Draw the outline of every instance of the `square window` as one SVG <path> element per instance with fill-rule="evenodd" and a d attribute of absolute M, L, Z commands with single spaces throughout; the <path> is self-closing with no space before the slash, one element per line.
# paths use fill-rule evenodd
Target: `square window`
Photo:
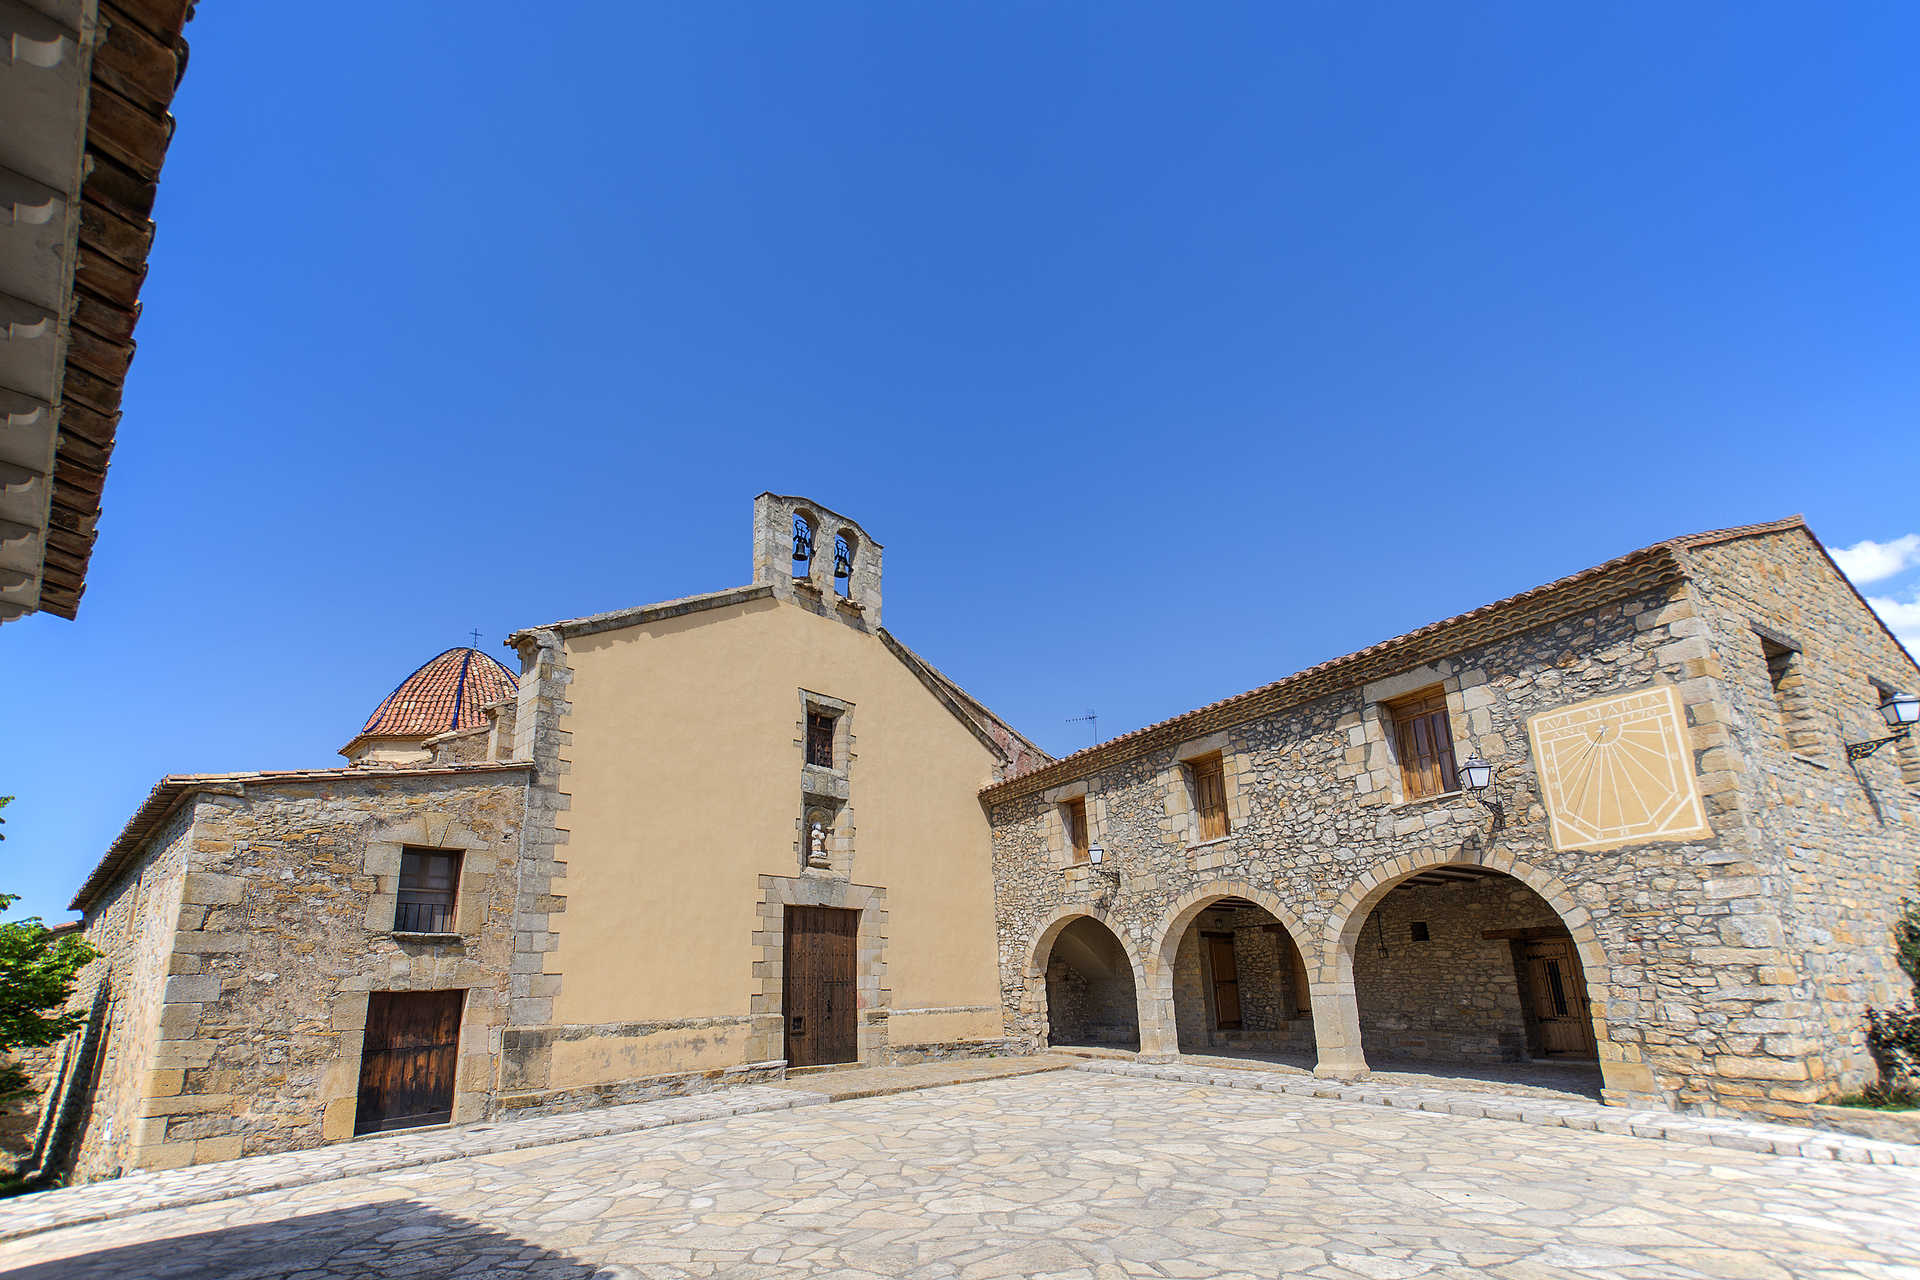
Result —
<path fill-rule="evenodd" d="M 450 933 L 455 931 L 455 911 L 461 854 L 456 851 L 441 851 L 409 848 L 403 850 L 394 924 L 396 932 Z"/>
<path fill-rule="evenodd" d="M 1415 800 L 1459 790 L 1449 717 L 1444 692 L 1436 686 L 1384 704 L 1396 755 L 1400 764 L 1405 800 Z"/>
<path fill-rule="evenodd" d="M 1424 921 L 1415 921 L 1410 923 L 1410 933 L 1411 941 L 1418 942 L 1425 942 L 1430 940 L 1430 935 L 1428 923 Z"/>
<path fill-rule="evenodd" d="M 1081 864 L 1090 861 L 1090 845 L 1086 801 L 1084 797 L 1075 797 L 1063 803 L 1061 809 L 1072 864 Z"/>
<path fill-rule="evenodd" d="M 830 769 L 835 767 L 835 716 L 825 712 L 809 710 L 807 714 L 806 759 L 809 765 Z"/>
<path fill-rule="evenodd" d="M 1198 839 L 1202 842 L 1222 838 L 1231 833 L 1225 793 L 1223 757 L 1219 752 L 1184 763 L 1198 820 Z"/>

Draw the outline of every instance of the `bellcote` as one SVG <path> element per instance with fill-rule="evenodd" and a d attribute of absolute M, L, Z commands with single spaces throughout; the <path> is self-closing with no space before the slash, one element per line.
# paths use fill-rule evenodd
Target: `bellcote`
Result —
<path fill-rule="evenodd" d="M 836 612 L 850 624 L 877 631 L 881 620 L 882 546 L 854 521 L 808 498 L 770 493 L 759 494 L 754 503 L 754 585 L 772 585 L 775 595 L 823 613 Z"/>

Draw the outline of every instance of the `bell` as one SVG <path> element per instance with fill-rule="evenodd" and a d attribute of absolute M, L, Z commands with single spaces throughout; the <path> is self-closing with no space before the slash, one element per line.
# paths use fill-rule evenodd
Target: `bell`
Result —
<path fill-rule="evenodd" d="M 834 559 L 834 574 L 836 578 L 850 578 L 852 567 L 851 563 L 847 556 L 841 551 L 836 551 Z"/>

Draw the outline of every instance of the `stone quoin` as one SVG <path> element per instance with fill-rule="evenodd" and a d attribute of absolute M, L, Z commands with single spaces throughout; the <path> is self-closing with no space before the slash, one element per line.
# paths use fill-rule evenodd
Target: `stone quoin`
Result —
<path fill-rule="evenodd" d="M 1347 1079 L 1384 1064 L 1587 1063 L 1609 1101 L 1789 1118 L 1872 1077 L 1863 1011 L 1905 996 L 1889 930 L 1920 866 L 1920 741 L 1850 761 L 1844 744 L 1885 733 L 1875 709 L 1886 690 L 1920 687 L 1920 672 L 1797 518 L 1671 540 L 1055 760 L 881 626 L 882 546 L 860 524 L 806 498 L 759 495 L 748 586 L 516 631 L 517 676 L 475 649 L 437 655 L 380 703 L 332 769 L 166 777 L 145 801 L 73 900 L 101 957 L 82 977 L 89 1024 L 53 1053 L 41 1156 L 85 1179 L 321 1145 L 379 1129 L 473 1121 L 694 1092 L 831 1062 L 885 1065 L 1076 1044 L 1162 1059 L 1183 1052 L 1255 1054 Z M 1484 793 L 1462 784 L 1469 756 L 1493 768 Z"/>

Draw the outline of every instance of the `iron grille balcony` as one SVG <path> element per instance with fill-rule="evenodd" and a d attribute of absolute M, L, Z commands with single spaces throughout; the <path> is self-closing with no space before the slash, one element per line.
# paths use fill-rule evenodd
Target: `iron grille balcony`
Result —
<path fill-rule="evenodd" d="M 411 900 L 402 900 L 397 903 L 394 925 L 394 932 L 441 933 L 454 933 L 454 906 L 451 902 Z"/>

